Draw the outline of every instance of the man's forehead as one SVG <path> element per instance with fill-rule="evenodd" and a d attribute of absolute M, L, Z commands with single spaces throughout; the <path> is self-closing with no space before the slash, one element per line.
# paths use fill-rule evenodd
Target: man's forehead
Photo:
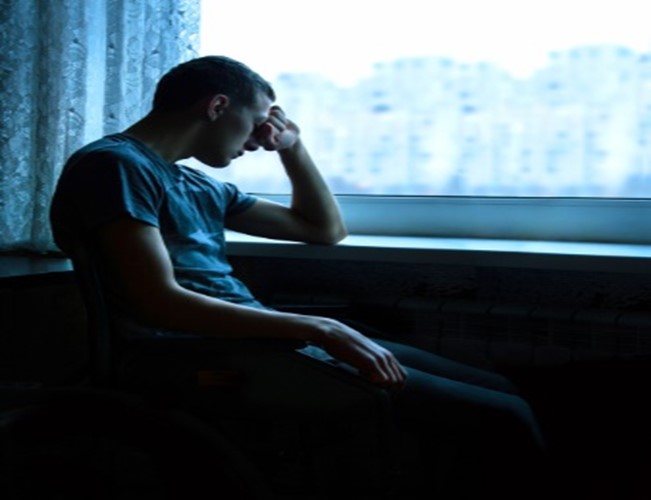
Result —
<path fill-rule="evenodd" d="M 264 108 L 268 108 L 269 107 L 273 104 L 273 100 L 267 95 L 263 92 L 257 92 L 255 96 L 254 103 L 256 107 Z"/>
<path fill-rule="evenodd" d="M 267 119 L 269 115 L 270 109 L 273 104 L 273 102 L 269 97 L 262 93 L 257 93 L 256 99 L 254 103 L 253 110 L 256 116 L 256 119 L 263 121 Z"/>

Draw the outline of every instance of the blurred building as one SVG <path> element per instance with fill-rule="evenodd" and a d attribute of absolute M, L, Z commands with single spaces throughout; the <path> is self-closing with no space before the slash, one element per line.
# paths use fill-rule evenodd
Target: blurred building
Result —
<path fill-rule="evenodd" d="M 300 126 L 310 150 L 336 193 L 431 195 L 578 196 L 651 196 L 651 55 L 615 46 L 591 46 L 550 54 L 549 65 L 526 78 L 517 78 L 490 62 L 463 63 L 447 58 L 403 58 L 377 64 L 371 76 L 350 87 L 340 87 L 319 74 L 282 74 L 273 82 L 282 106 Z M 273 154 L 254 153 L 218 175 L 227 180 L 235 180 L 248 191 L 285 192 L 289 188 Z"/>

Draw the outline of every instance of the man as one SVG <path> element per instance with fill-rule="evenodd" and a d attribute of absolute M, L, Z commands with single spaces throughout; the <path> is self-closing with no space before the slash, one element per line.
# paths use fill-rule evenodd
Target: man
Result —
<path fill-rule="evenodd" d="M 126 130 L 91 143 L 73 155 L 64 168 L 52 203 L 51 218 L 56 243 L 69 254 L 80 241 L 91 241 L 98 251 L 105 278 L 128 335 L 187 335 L 303 341 L 311 346 L 295 353 L 317 363 L 334 363 L 389 391 L 395 401 L 398 421 L 418 429 L 424 470 L 453 462 L 452 456 L 460 449 L 477 459 L 485 477 L 495 477 L 495 493 L 509 493 L 512 479 L 497 478 L 490 461 L 499 446 L 517 453 L 507 463 L 523 463 L 541 450 L 538 428 L 527 404 L 515 394 L 506 379 L 402 345 L 371 338 L 335 319 L 276 311 L 261 305 L 241 282 L 233 277 L 225 255 L 224 228 L 272 238 L 327 245 L 334 244 L 346 236 L 346 229 L 336 202 L 303 143 L 298 128 L 275 103 L 275 95 L 269 84 L 245 65 L 225 57 L 208 56 L 180 64 L 163 77 L 156 88 L 152 112 Z M 288 207 L 241 193 L 235 186 L 217 181 L 193 169 L 176 164 L 183 158 L 194 157 L 213 168 L 224 168 L 241 155 L 260 148 L 276 153 L 292 185 L 292 199 Z M 450 498 L 465 497 L 469 483 L 462 480 L 444 492 Z M 465 472 L 451 468 L 447 479 Z"/>

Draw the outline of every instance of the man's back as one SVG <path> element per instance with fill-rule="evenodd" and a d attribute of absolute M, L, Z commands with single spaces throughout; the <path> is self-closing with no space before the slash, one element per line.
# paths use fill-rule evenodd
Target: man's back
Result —
<path fill-rule="evenodd" d="M 224 217 L 243 210 L 255 203 L 255 198 L 242 193 L 233 185 L 220 182 L 195 169 L 176 164 L 169 164 L 139 141 L 124 134 L 115 134 L 91 143 L 74 154 L 64 167 L 51 207 L 51 223 L 57 245 L 71 253 L 74 245 L 83 243 L 94 237 L 102 226 L 120 218 L 128 217 L 159 229 L 173 264 L 176 278 L 182 286 L 198 292 L 254 307 L 262 307 L 254 298 L 245 285 L 231 275 L 232 269 L 226 258 L 224 234 Z"/>

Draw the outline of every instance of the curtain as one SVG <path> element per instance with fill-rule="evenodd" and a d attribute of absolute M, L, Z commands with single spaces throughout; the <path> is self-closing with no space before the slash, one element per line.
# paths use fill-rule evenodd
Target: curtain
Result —
<path fill-rule="evenodd" d="M 69 155 L 83 145 L 106 134 L 117 132 L 149 112 L 156 82 L 170 67 L 198 55 L 200 0 L 0 0 L 0 251 L 22 251 L 45 252 L 56 250 L 49 227 L 49 203 L 62 166 Z"/>

